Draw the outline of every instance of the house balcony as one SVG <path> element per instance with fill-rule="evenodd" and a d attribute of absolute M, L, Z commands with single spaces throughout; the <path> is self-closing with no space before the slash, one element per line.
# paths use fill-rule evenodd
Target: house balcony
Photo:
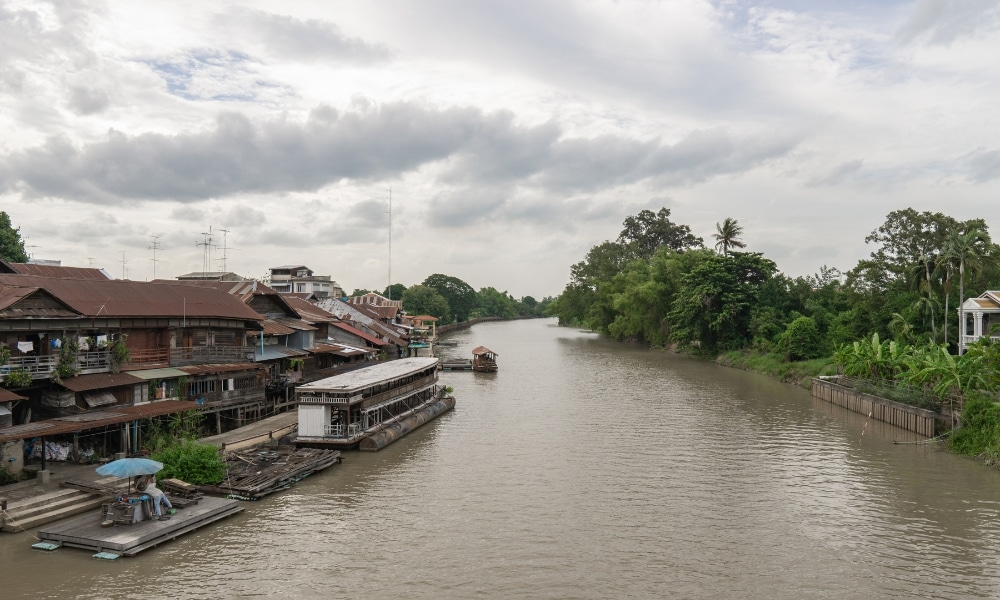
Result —
<path fill-rule="evenodd" d="M 1000 336 L 983 336 L 969 335 L 965 335 L 961 337 L 960 343 L 964 348 L 975 343 L 981 339 L 985 337 L 989 337 L 993 342 L 1000 342 Z"/>
<path fill-rule="evenodd" d="M 176 367 L 200 364 L 254 362 L 254 347 L 248 346 L 197 346 L 173 348 L 169 350 L 169 366 Z"/>

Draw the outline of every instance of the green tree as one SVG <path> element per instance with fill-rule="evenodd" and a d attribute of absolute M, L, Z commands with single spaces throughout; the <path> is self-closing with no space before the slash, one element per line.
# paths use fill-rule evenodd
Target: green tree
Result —
<path fill-rule="evenodd" d="M 444 323 L 450 322 L 451 316 L 448 302 L 435 288 L 424 285 L 415 285 L 407 289 L 402 295 L 403 308 L 411 315 L 430 315 L 438 318 Z"/>
<path fill-rule="evenodd" d="M 481 289 L 478 293 L 478 307 L 474 313 L 476 316 L 489 317 L 497 317 L 505 319 L 512 319 L 518 314 L 515 300 L 506 292 L 499 291 L 492 287 L 488 287 Z"/>
<path fill-rule="evenodd" d="M 670 209 L 664 207 L 655 213 L 649 210 L 643 210 L 637 215 L 627 217 L 623 223 L 623 229 L 618 238 L 618 243 L 627 249 L 630 258 L 651 258 L 658 248 L 665 246 L 678 252 L 703 247 L 703 240 L 693 235 L 688 226 L 673 223 L 669 218 L 671 213 Z"/>
<path fill-rule="evenodd" d="M 393 300 L 400 300 L 402 296 L 406 289 L 407 289 L 405 285 L 398 283 L 388 286 L 382 293 L 382 295 L 387 298 Z"/>
<path fill-rule="evenodd" d="M 446 300 L 451 314 L 456 321 L 464 321 L 468 320 L 470 313 L 477 307 L 478 297 L 475 290 L 466 282 L 458 278 L 441 274 L 432 274 L 424 280 L 423 285 L 432 287 Z"/>
<path fill-rule="evenodd" d="M 23 263 L 27 262 L 29 258 L 25 250 L 24 241 L 20 235 L 20 228 L 14 228 L 8 214 L 4 211 L 0 211 L 0 259 L 16 263 Z"/>
<path fill-rule="evenodd" d="M 745 248 L 746 244 L 740 240 L 743 230 L 736 220 L 731 218 L 726 218 L 723 223 L 716 223 L 717 233 L 712 234 L 716 241 L 715 248 L 725 255 L 728 254 L 731 248 Z"/>
<path fill-rule="evenodd" d="M 785 349 L 789 359 L 795 361 L 813 359 L 822 356 L 824 352 L 824 342 L 816 323 L 811 317 L 801 316 L 790 322 L 785 332 Z"/>
<path fill-rule="evenodd" d="M 702 352 L 713 354 L 720 350 L 744 348 L 753 340 L 752 318 L 762 287 L 777 271 L 776 265 L 758 253 L 744 253 L 734 252 L 727 256 L 711 253 L 706 255 L 681 276 L 681 284 L 673 302 L 668 318 L 672 328 L 671 338 L 685 345 L 697 345 Z"/>

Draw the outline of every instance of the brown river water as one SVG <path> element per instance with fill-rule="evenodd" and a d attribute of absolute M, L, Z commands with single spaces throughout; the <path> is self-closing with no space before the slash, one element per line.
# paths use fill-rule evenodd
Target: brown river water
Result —
<path fill-rule="evenodd" d="M 132 558 L 103 561 L 82 550 L 36 551 L 28 534 L 0 534 L 0 599 L 27 598 L 284 598 L 580 598 L 1000 598 L 1000 473 L 916 439 L 910 434 L 815 400 L 805 391 L 764 377 L 673 354 L 616 343 L 545 320 L 482 324 L 444 338 L 458 345 L 438 349 L 443 356 L 467 357 L 474 346 L 485 345 L 499 353 L 499 374 L 441 373 L 442 382 L 455 388 L 456 409 L 378 453 L 346 453 L 343 463 L 264 500 L 247 504 L 243 513 Z"/>

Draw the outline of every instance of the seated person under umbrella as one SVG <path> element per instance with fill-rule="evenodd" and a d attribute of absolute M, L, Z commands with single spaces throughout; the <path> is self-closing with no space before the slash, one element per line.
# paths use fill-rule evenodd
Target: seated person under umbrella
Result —
<path fill-rule="evenodd" d="M 156 517 L 162 517 L 161 504 L 168 509 L 172 509 L 172 505 L 164 492 L 157 488 L 155 479 L 155 475 L 145 475 L 136 486 L 138 490 L 143 492 L 151 497 L 153 503 L 154 513 Z"/>

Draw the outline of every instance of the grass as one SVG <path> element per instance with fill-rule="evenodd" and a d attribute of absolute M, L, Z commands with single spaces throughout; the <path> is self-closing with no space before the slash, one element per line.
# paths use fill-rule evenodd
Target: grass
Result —
<path fill-rule="evenodd" d="M 781 381 L 798 385 L 807 389 L 811 387 L 812 378 L 823 375 L 837 375 L 837 365 L 832 357 L 827 357 L 803 361 L 787 361 L 782 353 L 762 353 L 744 350 L 726 352 L 715 358 L 716 362 L 722 365 L 738 368 L 775 377 Z"/>

